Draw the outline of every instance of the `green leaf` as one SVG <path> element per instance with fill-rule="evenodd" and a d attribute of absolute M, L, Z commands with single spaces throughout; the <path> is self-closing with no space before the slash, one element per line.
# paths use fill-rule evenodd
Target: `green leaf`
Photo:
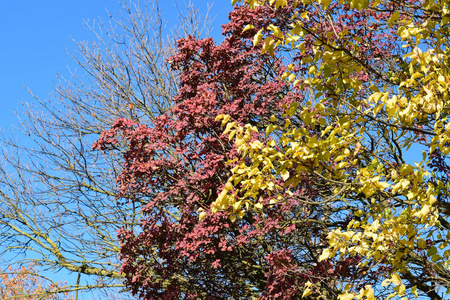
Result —
<path fill-rule="evenodd" d="M 435 246 L 431 246 L 433 247 L 430 247 L 427 251 L 428 256 L 432 256 L 437 253 L 437 248 Z"/>

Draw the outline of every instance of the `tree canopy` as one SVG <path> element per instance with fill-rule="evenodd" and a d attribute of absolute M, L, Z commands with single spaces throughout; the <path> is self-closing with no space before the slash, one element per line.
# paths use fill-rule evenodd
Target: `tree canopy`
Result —
<path fill-rule="evenodd" d="M 252 137 L 253 127 L 230 122 L 226 116 L 219 116 L 227 125 L 226 133 L 236 136 L 234 140 L 241 157 L 228 180 L 228 184 L 213 205 L 213 210 L 227 210 L 230 205 L 244 216 L 250 209 L 264 207 L 259 198 L 261 193 L 270 192 L 276 203 L 294 200 L 315 206 L 328 205 L 347 213 L 348 225 L 328 230 L 325 248 L 318 258 L 318 263 L 332 263 L 352 258 L 359 260 L 354 266 L 363 271 L 357 280 L 341 280 L 335 284 L 340 290 L 338 299 L 381 299 L 393 297 L 443 299 L 449 288 L 449 243 L 448 155 L 450 151 L 448 141 L 448 90 L 449 18 L 447 1 L 266 1 L 246 1 L 256 14 L 263 15 L 264 9 L 286 10 L 282 17 L 263 27 L 249 22 L 246 28 L 255 32 L 254 43 L 273 56 L 287 52 L 291 55 L 285 59 L 289 69 L 282 75 L 295 86 L 312 94 L 312 100 L 296 104 L 280 118 L 273 118 L 278 124 L 266 126 L 264 138 Z M 305 177 L 323 179 L 333 191 L 327 198 L 313 196 L 307 189 L 299 193 L 298 188 L 305 181 Z M 322 281 L 316 279 L 307 281 L 302 295 L 326 296 Z"/>
<path fill-rule="evenodd" d="M 184 38 L 178 42 L 178 52 L 171 60 L 173 68 L 180 73 L 180 89 L 171 108 L 148 125 L 121 118 L 95 143 L 94 148 L 106 150 L 125 139 L 128 149 L 124 155 L 124 168 L 118 178 L 119 196 L 123 201 L 145 205 L 139 230 L 125 229 L 120 231 L 122 266 L 121 271 L 134 294 L 146 299 L 362 299 L 444 299 L 450 285 L 449 255 L 450 213 L 448 155 L 450 151 L 448 86 L 450 82 L 449 65 L 449 1 L 330 1 L 247 0 L 235 6 L 228 24 L 223 26 L 224 42 L 217 46 L 211 39 Z"/>

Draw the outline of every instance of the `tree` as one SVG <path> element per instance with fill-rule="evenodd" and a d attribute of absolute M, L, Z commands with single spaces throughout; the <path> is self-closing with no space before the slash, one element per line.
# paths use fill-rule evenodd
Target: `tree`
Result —
<path fill-rule="evenodd" d="M 304 176 L 319 176 L 333 188 L 329 198 L 314 198 L 315 205 L 346 206 L 352 213 L 346 225 L 330 230 L 327 235 L 327 244 L 318 261 L 332 263 L 347 258 L 359 259 L 357 267 L 366 269 L 355 281 L 342 280 L 337 286 L 341 291 L 338 299 L 370 299 L 392 297 L 443 299 L 449 292 L 449 264 L 448 161 L 448 57 L 448 1 L 342 1 L 338 2 L 324 1 L 246 1 L 247 5 L 263 16 L 262 6 L 274 9 L 289 9 L 294 13 L 275 20 L 266 27 L 247 22 L 247 28 L 255 28 L 255 44 L 262 43 L 262 51 L 277 56 L 276 50 L 291 52 L 290 69 L 283 76 L 314 95 L 314 101 L 298 104 L 284 115 L 286 126 L 266 126 L 267 136 L 252 141 L 244 126 L 229 122 L 228 116 L 218 116 L 228 124 L 225 132 L 233 137 L 238 150 L 241 154 L 240 164 L 232 170 L 225 189 L 213 205 L 215 210 L 225 209 L 229 206 L 243 205 L 243 218 L 249 210 L 259 205 L 256 195 L 267 188 L 277 195 L 277 201 L 284 202 L 300 198 L 291 190 L 304 181 Z M 307 283 L 303 296 L 323 297 L 326 293 L 322 282 L 315 280 Z M 357 28 L 345 24 L 338 11 L 352 9 L 360 16 Z M 372 56 L 373 45 L 380 44 L 401 46 L 404 51 Z M 305 66 L 309 69 L 307 74 L 298 71 Z M 367 38 L 367 32 L 372 36 L 378 40 Z M 379 280 L 373 280 L 374 271 Z M 301 123 L 294 123 L 300 117 Z"/>
<path fill-rule="evenodd" d="M 123 139 L 129 144 L 124 157 L 124 168 L 118 179 L 121 198 L 134 203 L 147 203 L 139 231 L 121 230 L 123 271 L 132 292 L 146 299 L 212 298 L 354 299 L 403 298 L 443 299 L 449 290 L 449 262 L 448 163 L 448 85 L 449 1 L 281 1 L 247 0 L 230 14 L 230 23 L 224 26 L 225 42 L 215 47 L 210 40 L 187 39 L 180 42 L 173 66 L 181 72 L 181 86 L 173 107 L 149 126 L 121 119 L 94 146 L 105 150 Z"/>
<path fill-rule="evenodd" d="M 117 19 L 111 16 L 110 23 L 97 22 L 97 27 L 89 27 L 97 38 L 97 44 L 78 43 L 80 55 L 73 57 L 83 71 L 68 80 L 62 79 L 49 100 L 36 99 L 34 103 L 24 107 L 24 112 L 20 117 L 23 122 L 20 128 L 23 135 L 16 141 L 7 135 L 1 142 L 3 149 L 0 171 L 0 239 L 6 265 L 14 264 L 14 270 L 29 262 L 34 264 L 38 271 L 70 273 L 78 280 L 65 286 L 64 291 L 70 292 L 102 290 L 106 299 L 129 297 L 118 292 L 124 289 L 120 272 L 119 247 L 116 231 L 122 227 L 133 228 L 141 217 L 140 205 L 116 206 L 115 180 L 121 169 L 118 157 L 99 153 L 90 150 L 92 143 L 101 132 L 112 126 L 114 120 L 120 117 L 149 122 L 167 110 L 178 89 L 178 76 L 168 67 L 167 58 L 174 54 L 175 40 L 190 33 L 203 34 L 211 27 L 191 5 L 180 11 L 184 14 L 176 31 L 169 31 L 156 1 L 151 1 L 130 6 L 123 0 L 121 17 Z"/>
<path fill-rule="evenodd" d="M 18 270 L 14 270 L 11 266 L 5 271 L 0 274 L 0 295 L 1 299 L 27 299 L 31 300 L 44 299 L 42 298 L 53 300 L 72 300 L 73 298 L 68 296 L 66 292 L 61 298 L 56 294 L 61 294 L 60 291 L 64 290 L 64 285 L 52 282 L 52 281 L 38 275 L 35 271 L 34 267 L 31 264 L 28 268 L 22 267 Z"/>

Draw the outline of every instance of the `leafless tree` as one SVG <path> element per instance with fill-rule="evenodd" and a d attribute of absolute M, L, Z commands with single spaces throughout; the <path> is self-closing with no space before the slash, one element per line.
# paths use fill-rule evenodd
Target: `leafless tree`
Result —
<path fill-rule="evenodd" d="M 122 227 L 133 227 L 140 219 L 140 207 L 116 205 L 115 179 L 121 168 L 119 158 L 96 151 L 91 151 L 92 144 L 103 130 L 108 129 L 117 118 L 124 117 L 147 123 L 168 109 L 178 89 L 177 74 L 171 70 L 167 60 L 175 52 L 175 40 L 188 34 L 207 35 L 211 23 L 207 16 L 201 16 L 190 3 L 182 11 L 177 30 L 170 30 L 156 0 L 138 4 L 124 0 L 121 4 L 122 12 L 118 18 L 111 16 L 107 22 L 98 21 L 93 24 L 86 24 L 95 35 L 96 43 L 77 43 L 79 52 L 72 56 L 82 71 L 73 73 L 70 79 L 61 79 L 50 98 L 45 100 L 35 97 L 33 103 L 24 105 L 24 111 L 21 115 L 20 137 L 13 139 L 9 133 L 0 141 L 3 153 L 0 166 L 0 241 L 3 248 L 2 258 L 5 265 L 18 265 L 31 262 L 44 271 L 61 274 L 73 273 L 75 279 L 59 292 L 73 292 L 78 298 L 78 292 L 98 289 L 107 294 L 108 299 L 130 298 L 130 293 L 120 293 L 122 287 L 118 254 L 120 248 L 116 236 L 116 230 Z"/>

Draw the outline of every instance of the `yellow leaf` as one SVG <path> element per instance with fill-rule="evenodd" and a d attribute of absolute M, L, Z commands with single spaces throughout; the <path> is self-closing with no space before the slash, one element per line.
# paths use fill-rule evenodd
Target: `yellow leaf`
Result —
<path fill-rule="evenodd" d="M 226 134 L 230 132 L 230 130 L 237 124 L 234 122 L 230 122 L 232 123 L 228 123 L 223 133 L 224 134 Z"/>
<path fill-rule="evenodd" d="M 398 294 L 399 296 L 403 296 L 405 294 L 406 288 L 404 284 L 401 284 L 399 287 Z"/>
<path fill-rule="evenodd" d="M 272 31 L 274 35 L 278 38 L 282 38 L 283 36 L 282 32 L 281 32 L 280 28 L 272 24 L 270 24 L 267 28 L 267 29 Z"/>
<path fill-rule="evenodd" d="M 398 20 L 398 19 L 400 15 L 399 11 L 395 11 L 394 14 L 392 14 L 388 21 L 388 23 L 392 23 Z"/>
<path fill-rule="evenodd" d="M 413 286 L 412 288 L 411 286 L 411 293 L 417 298 L 418 297 L 417 286 Z"/>
<path fill-rule="evenodd" d="M 299 105 L 299 103 L 295 102 L 294 102 L 290 104 L 289 108 L 286 112 L 287 115 L 292 116 L 293 116 L 296 110 Z M 289 121 L 290 123 L 290 120 Z"/>
<path fill-rule="evenodd" d="M 373 113 L 374 116 L 380 112 L 384 105 L 384 103 L 382 103 L 380 104 L 374 108 Z"/>
<path fill-rule="evenodd" d="M 309 71 L 307 71 L 311 74 L 315 74 L 317 70 L 317 67 L 314 65 L 312 65 L 309 69 Z"/>
<path fill-rule="evenodd" d="M 408 164 L 403 164 L 400 168 L 400 174 L 403 176 L 405 176 L 409 174 L 413 173 L 414 170 L 412 166 Z"/>
<path fill-rule="evenodd" d="M 306 297 L 312 294 L 312 290 L 308 288 L 306 288 L 303 293 L 302 296 L 302 298 Z"/>
<path fill-rule="evenodd" d="M 370 286 L 366 286 L 366 294 L 365 292 L 366 298 L 368 300 L 376 300 L 375 295 L 374 297 L 374 292 L 371 286 L 369 285 Z"/>
<path fill-rule="evenodd" d="M 429 205 L 433 205 L 438 201 L 435 196 L 431 195 L 430 196 L 428 203 L 429 201 Z"/>
<path fill-rule="evenodd" d="M 290 74 L 288 77 L 288 81 L 290 82 L 294 80 L 296 77 L 296 75 L 294 74 Z"/>
<path fill-rule="evenodd" d="M 254 46 L 258 45 L 261 40 L 263 36 L 263 34 L 262 33 L 264 29 L 262 29 L 264 28 L 260 29 L 254 37 L 253 42 L 253 46 Z"/>
<path fill-rule="evenodd" d="M 327 259 L 329 258 L 331 254 L 330 249 L 328 249 L 328 248 L 324 250 L 320 256 L 319 255 L 318 261 L 322 261 Z"/>
<path fill-rule="evenodd" d="M 393 283 L 397 286 L 399 286 L 401 284 L 401 280 L 399 275 L 396 273 L 394 274 L 393 274 L 391 278 L 391 282 Z"/>
<path fill-rule="evenodd" d="M 249 24 L 245 26 L 242 32 L 244 32 L 248 30 L 254 29 L 254 25 Z"/>
<path fill-rule="evenodd" d="M 357 211 L 353 214 L 357 217 L 362 217 L 364 213 L 364 211 L 360 209 L 360 210 Z"/>
<path fill-rule="evenodd" d="M 345 161 L 341 162 L 336 166 L 337 171 L 338 170 L 344 168 L 346 166 L 347 166 L 348 163 Z"/>
<path fill-rule="evenodd" d="M 345 292 L 345 294 L 342 294 L 338 296 L 338 299 L 341 300 L 353 300 L 355 297 L 356 296 L 350 293 Z"/>
<path fill-rule="evenodd" d="M 232 130 L 231 132 L 230 130 L 229 137 L 229 141 L 231 141 L 235 135 L 236 134 L 236 130 Z"/>
<path fill-rule="evenodd" d="M 395 292 L 391 294 L 385 299 L 387 300 L 391 299 L 397 295 L 397 293 Z"/>
<path fill-rule="evenodd" d="M 409 33 L 407 29 L 403 26 L 400 26 L 397 31 L 398 35 L 403 39 L 405 39 L 409 37 Z"/>
<path fill-rule="evenodd" d="M 385 279 L 381 284 L 382 287 L 384 287 L 388 286 L 391 282 L 391 280 L 389 279 Z"/>
<path fill-rule="evenodd" d="M 285 169 L 281 171 L 280 174 L 284 181 L 286 181 L 289 177 L 289 172 Z"/>
<path fill-rule="evenodd" d="M 267 36 L 265 39 L 264 44 L 262 48 L 261 54 L 264 54 L 266 51 L 269 52 L 270 55 L 273 56 L 273 52 L 274 42 L 275 42 L 273 38 L 271 36 Z"/>
<path fill-rule="evenodd" d="M 322 0 L 321 3 L 323 7 L 323 9 L 327 9 L 331 3 L 331 0 Z"/>
<path fill-rule="evenodd" d="M 224 190 L 228 191 L 233 189 L 233 185 L 229 182 L 227 182 L 224 187 Z"/>
<path fill-rule="evenodd" d="M 333 129 L 333 126 L 330 125 L 326 127 L 325 130 L 322 131 L 321 136 L 322 137 L 326 134 L 332 129 Z"/>
<path fill-rule="evenodd" d="M 309 20 L 308 12 L 306 11 L 304 12 L 302 12 L 300 16 L 301 16 L 302 19 L 306 19 Z"/>
<path fill-rule="evenodd" d="M 268 135 L 272 132 L 278 127 L 272 124 L 270 124 L 266 129 L 265 133 L 267 134 L 265 135 Z"/>
<path fill-rule="evenodd" d="M 236 202 L 232 205 L 234 213 L 236 211 L 241 207 L 242 201 L 238 201 Z"/>

